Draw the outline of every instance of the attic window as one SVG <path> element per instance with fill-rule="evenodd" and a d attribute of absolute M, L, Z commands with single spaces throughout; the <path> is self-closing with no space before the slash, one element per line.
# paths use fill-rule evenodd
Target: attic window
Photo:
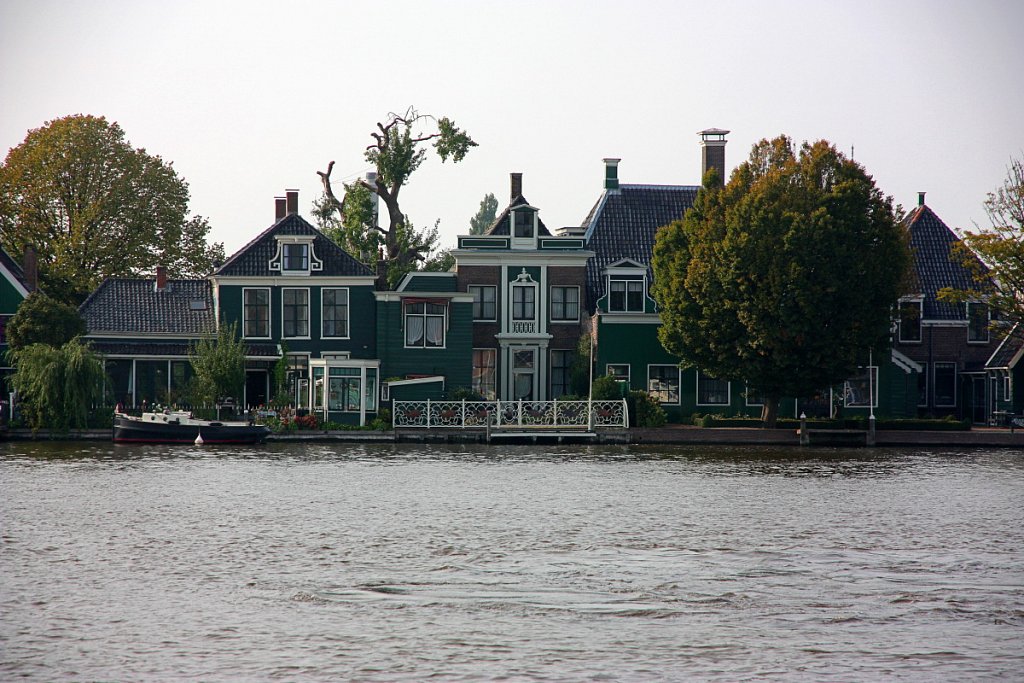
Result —
<path fill-rule="evenodd" d="M 534 216 L 532 211 L 528 210 L 513 211 L 513 217 L 514 237 L 519 238 L 530 238 L 534 237 Z"/>
<path fill-rule="evenodd" d="M 207 310 L 207 302 L 203 299 L 191 299 L 189 302 L 189 306 L 190 310 L 196 311 L 200 311 Z"/>
<path fill-rule="evenodd" d="M 283 271 L 295 271 L 308 272 L 309 268 L 309 244 L 303 243 L 295 244 L 283 244 Z"/>

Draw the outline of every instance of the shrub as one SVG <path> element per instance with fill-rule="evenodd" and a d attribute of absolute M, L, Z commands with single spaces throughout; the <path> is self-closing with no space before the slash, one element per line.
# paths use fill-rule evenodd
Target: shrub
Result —
<path fill-rule="evenodd" d="M 629 393 L 628 400 L 631 416 L 631 424 L 645 428 L 655 428 L 663 426 L 666 422 L 667 418 L 665 411 L 657 400 L 647 392 L 636 390 Z"/>
<path fill-rule="evenodd" d="M 593 400 L 613 400 L 623 398 L 623 389 L 618 380 L 609 375 L 605 375 L 594 380 L 591 391 L 591 396 Z"/>

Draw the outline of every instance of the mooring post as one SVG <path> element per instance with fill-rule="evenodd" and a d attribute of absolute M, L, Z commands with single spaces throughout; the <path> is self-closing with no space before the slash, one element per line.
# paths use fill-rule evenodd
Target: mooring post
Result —
<path fill-rule="evenodd" d="M 800 419 L 799 442 L 801 446 L 809 445 L 810 439 L 807 430 L 806 414 L 801 412 Z"/>

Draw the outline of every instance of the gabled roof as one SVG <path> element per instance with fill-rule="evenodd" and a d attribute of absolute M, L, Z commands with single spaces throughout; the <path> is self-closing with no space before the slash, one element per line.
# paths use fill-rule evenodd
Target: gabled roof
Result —
<path fill-rule="evenodd" d="M 491 225 L 484 233 L 486 235 L 510 235 L 510 225 L 509 216 L 512 209 L 521 206 L 530 206 L 526 199 L 520 194 L 515 197 L 508 206 L 499 214 Z M 539 216 L 537 221 L 538 227 L 537 232 L 538 236 L 551 236 L 551 234 L 542 221 Z"/>
<path fill-rule="evenodd" d="M 0 248 L 0 271 L 6 271 L 5 276 L 12 280 L 11 284 L 20 291 L 30 292 L 30 287 L 28 282 L 25 278 L 23 271 L 19 263 L 7 253 L 4 249 Z"/>
<path fill-rule="evenodd" d="M 1002 341 L 985 365 L 986 369 L 1003 369 L 1007 370 L 1015 368 L 1024 353 L 1024 330 L 1015 325 Z"/>
<path fill-rule="evenodd" d="M 316 272 L 317 276 L 353 276 L 374 277 L 373 271 L 350 255 L 297 214 L 289 214 L 275 223 L 226 260 L 224 264 L 214 272 L 215 276 L 272 277 L 280 277 L 280 272 L 270 270 L 269 264 L 277 253 L 277 235 L 313 235 L 313 253 L 323 262 L 322 270 Z"/>
<path fill-rule="evenodd" d="M 617 190 L 605 190 L 582 224 L 586 231 L 586 248 L 595 252 L 595 256 L 587 262 L 587 300 L 592 307 L 604 293 L 603 271 L 608 265 L 626 258 L 631 259 L 647 266 L 649 278 L 655 234 L 658 228 L 680 219 L 693 204 L 699 188 L 695 186 L 622 184 Z"/>
<path fill-rule="evenodd" d="M 964 305 L 938 301 L 936 292 L 946 286 L 961 290 L 976 289 L 977 285 L 970 271 L 963 265 L 959 255 L 950 251 L 960 238 L 926 205 L 921 204 L 906 217 L 905 224 L 910 234 L 910 244 L 913 254 L 915 292 L 909 294 L 923 294 L 923 318 L 931 320 L 962 320 L 966 318 Z"/>
<path fill-rule="evenodd" d="M 86 300 L 79 308 L 89 334 L 115 333 L 128 335 L 153 333 L 196 336 L 214 329 L 216 323 L 211 285 L 207 280 L 168 280 L 166 289 L 157 292 L 154 279 L 107 278 Z"/>

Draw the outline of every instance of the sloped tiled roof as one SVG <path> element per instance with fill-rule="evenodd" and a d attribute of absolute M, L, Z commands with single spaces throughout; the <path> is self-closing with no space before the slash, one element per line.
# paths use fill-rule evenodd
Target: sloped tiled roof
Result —
<path fill-rule="evenodd" d="M 0 261 L 17 281 L 26 289 L 29 289 L 29 285 L 24 275 L 21 265 L 12 257 L 4 249 L 0 248 Z"/>
<path fill-rule="evenodd" d="M 192 346 L 190 342 L 142 341 L 127 341 L 100 340 L 91 342 L 92 349 L 105 355 L 144 356 L 180 356 L 184 358 L 188 356 Z M 279 358 L 280 354 L 277 345 L 272 343 L 248 343 L 246 347 L 246 357 Z"/>
<path fill-rule="evenodd" d="M 1013 327 L 984 366 L 988 369 L 1009 369 L 1018 362 L 1024 342 L 1024 331 L 1017 326 Z"/>
<path fill-rule="evenodd" d="M 211 286 L 207 280 L 169 280 L 165 291 L 156 291 L 154 279 L 107 278 L 86 300 L 79 309 L 89 333 L 112 332 L 129 334 L 152 333 L 198 335 L 215 327 L 215 318 Z M 193 301 L 202 301 L 204 308 L 192 305 Z"/>
<path fill-rule="evenodd" d="M 601 274 L 606 266 L 623 258 L 629 258 L 647 265 L 649 272 L 656 232 L 658 228 L 680 219 L 693 204 L 699 187 L 668 185 L 638 185 L 622 184 L 618 190 L 606 190 L 581 224 L 586 231 L 587 248 L 595 252 L 595 256 L 589 260 L 587 267 L 587 300 L 592 308 L 603 294 L 604 283 Z"/>
<path fill-rule="evenodd" d="M 924 295 L 923 318 L 933 320 L 963 320 L 966 316 L 964 305 L 937 301 L 936 292 L 946 286 L 961 290 L 975 289 L 977 285 L 968 269 L 964 267 L 958 254 L 951 253 L 952 248 L 959 240 L 955 233 L 926 205 L 919 205 L 906 219 L 905 223 L 910 234 L 910 244 L 913 254 L 915 281 L 913 285 L 918 290 L 912 293 Z"/>
<path fill-rule="evenodd" d="M 510 235 L 510 225 L 509 216 L 510 212 L 513 208 L 526 205 L 529 206 L 528 201 L 521 195 L 517 195 L 505 209 L 498 215 L 484 234 L 489 235 Z M 538 236 L 552 236 L 538 215 Z"/>
<path fill-rule="evenodd" d="M 322 270 L 313 272 L 319 276 L 374 276 L 373 271 L 350 255 L 297 214 L 289 214 L 275 223 L 230 257 L 226 261 L 214 274 L 221 276 L 271 277 L 281 276 L 279 272 L 270 270 L 269 264 L 277 252 L 276 235 L 313 235 L 313 251 L 315 256 L 323 262 Z"/>

